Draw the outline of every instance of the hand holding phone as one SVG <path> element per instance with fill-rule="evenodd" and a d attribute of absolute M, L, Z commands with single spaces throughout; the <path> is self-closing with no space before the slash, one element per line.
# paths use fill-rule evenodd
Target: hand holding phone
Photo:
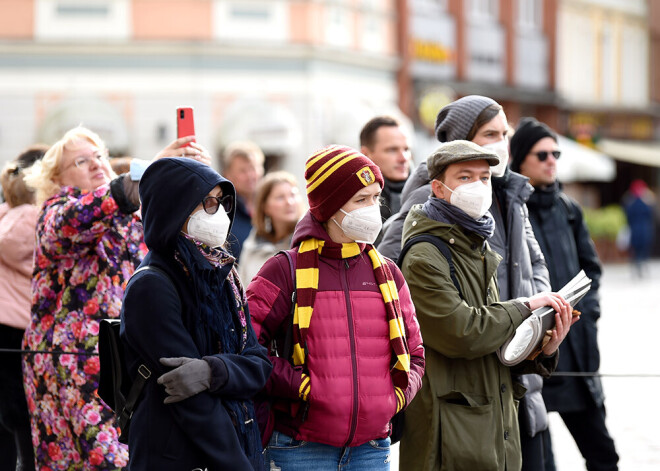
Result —
<path fill-rule="evenodd" d="M 184 107 L 180 108 L 177 108 L 177 138 L 180 138 L 195 135 L 194 125 L 193 110 L 191 107 Z M 191 142 L 195 142 L 194 140 Z"/>

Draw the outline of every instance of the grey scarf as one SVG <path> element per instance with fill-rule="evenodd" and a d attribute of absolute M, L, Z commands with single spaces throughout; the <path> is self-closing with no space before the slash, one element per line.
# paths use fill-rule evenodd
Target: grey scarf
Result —
<path fill-rule="evenodd" d="M 451 224 L 456 224 L 487 239 L 493 235 L 495 227 L 495 223 L 493 218 L 489 212 L 477 220 L 474 219 L 459 208 L 441 199 L 431 196 L 424 204 L 422 209 L 428 217 L 436 221 Z"/>

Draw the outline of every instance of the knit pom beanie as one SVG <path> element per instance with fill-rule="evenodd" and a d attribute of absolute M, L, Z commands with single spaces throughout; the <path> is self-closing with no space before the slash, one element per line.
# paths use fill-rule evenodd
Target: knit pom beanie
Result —
<path fill-rule="evenodd" d="M 380 169 L 367 157 L 353 148 L 336 145 L 331 145 L 318 151 L 308 158 L 305 171 L 306 189 L 311 214 L 320 222 L 324 222 L 330 219 L 358 190 L 377 182 L 383 188 L 384 182 Z"/>

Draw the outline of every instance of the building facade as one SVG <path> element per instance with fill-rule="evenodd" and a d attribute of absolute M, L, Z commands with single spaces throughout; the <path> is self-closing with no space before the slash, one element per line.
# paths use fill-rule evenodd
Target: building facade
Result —
<path fill-rule="evenodd" d="M 432 128 L 437 111 L 445 104 L 461 96 L 475 94 L 489 96 L 502 104 L 510 121 L 515 124 L 521 116 L 533 115 L 555 127 L 558 121 L 557 95 L 555 82 L 556 26 L 557 1 L 551 0 L 409 0 L 410 20 L 408 58 L 403 60 L 413 84 L 413 97 L 400 105 L 409 109 L 420 131 L 417 141 L 419 145 L 426 136 L 429 147 L 433 145 Z"/>
<path fill-rule="evenodd" d="M 81 123 L 100 133 L 113 153 L 149 158 L 175 137 L 175 109 L 179 106 L 194 107 L 197 139 L 217 156 L 229 140 L 250 139 L 264 148 L 270 168 L 286 169 L 301 177 L 305 157 L 321 146 L 335 142 L 357 146 L 360 127 L 377 112 L 403 116 L 398 108 L 397 75 L 400 60 L 397 42 L 398 2 L 391 0 L 5 0 L 0 3 L 0 144 L 0 161 L 12 160 L 25 146 L 35 142 L 53 143 L 67 129 Z"/>

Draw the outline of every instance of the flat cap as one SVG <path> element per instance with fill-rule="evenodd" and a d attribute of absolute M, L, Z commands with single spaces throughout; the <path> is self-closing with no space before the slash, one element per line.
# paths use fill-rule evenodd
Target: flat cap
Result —
<path fill-rule="evenodd" d="M 490 166 L 496 166 L 499 162 L 499 157 L 494 153 L 470 141 L 462 140 L 456 140 L 441 144 L 427 159 L 427 167 L 430 180 L 437 178 L 444 169 L 449 165 L 460 162 L 479 160 L 486 160 Z"/>

